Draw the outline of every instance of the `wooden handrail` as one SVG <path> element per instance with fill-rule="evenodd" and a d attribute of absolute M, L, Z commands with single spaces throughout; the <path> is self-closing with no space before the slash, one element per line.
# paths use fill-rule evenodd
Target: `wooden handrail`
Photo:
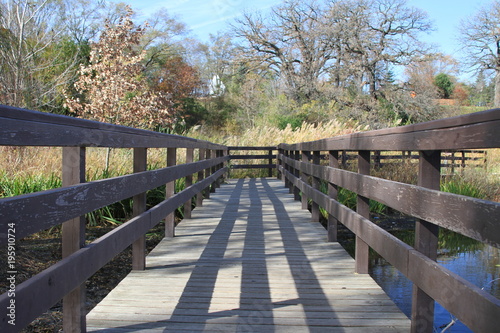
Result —
<path fill-rule="evenodd" d="M 228 169 L 226 164 L 230 157 L 223 153 L 228 147 L 205 141 L 69 117 L 21 109 L 0 105 L 0 145 L 11 146 L 40 146 L 63 147 L 67 154 L 62 166 L 68 175 L 85 172 L 85 147 L 135 148 L 134 173 L 122 176 L 85 183 L 78 184 L 82 179 L 65 183 L 65 187 L 13 197 L 0 199 L 0 244 L 4 245 L 12 243 L 6 232 L 10 228 L 15 228 L 15 238 L 19 239 L 44 229 L 63 224 L 63 248 L 69 249 L 61 261 L 15 287 L 15 294 L 7 292 L 0 296 L 0 307 L 6 309 L 14 303 L 15 322 L 3 310 L 0 323 L 0 332 L 17 332 L 64 297 L 63 309 L 70 309 L 67 316 L 64 311 L 64 329 L 68 331 L 85 331 L 84 304 L 80 291 L 75 292 L 89 277 L 127 247 L 133 243 L 133 269 L 144 269 L 144 235 L 155 225 L 207 189 L 218 183 Z M 105 235 L 85 246 L 77 234 L 85 235 L 78 225 L 80 216 L 113 203 L 134 197 L 134 217 Z M 165 168 L 146 171 L 146 148 L 166 148 L 172 160 L 177 148 L 196 149 L 200 150 L 200 160 L 180 165 L 170 164 Z M 147 191 L 183 178 L 189 179 L 194 174 L 199 175 L 196 184 L 188 181 L 185 189 L 177 194 L 172 193 L 168 198 L 156 206 L 145 211 L 144 195 Z M 64 238 L 64 226 L 68 225 L 68 221 L 74 221 L 74 235 Z M 75 165 L 71 160 L 71 154 L 77 154 L 83 159 Z"/>
<path fill-rule="evenodd" d="M 277 155 L 272 152 L 279 149 L 275 146 L 240 146 L 242 147 L 234 146 L 229 146 L 227 151 L 229 155 L 231 161 L 236 160 L 267 160 L 267 164 L 231 164 L 230 167 L 232 169 L 268 169 L 268 176 L 272 177 L 274 168 L 276 170 L 276 162 L 272 161 L 277 159 L 276 158 Z M 268 154 L 231 154 L 232 151 L 266 151 Z"/>
<path fill-rule="evenodd" d="M 429 324 L 431 314 L 422 314 L 421 306 L 427 311 L 435 299 L 474 331 L 495 331 L 500 324 L 500 301 L 435 263 L 432 250 L 425 255 L 380 228 L 366 218 L 366 212 L 359 214 L 338 203 L 336 197 L 339 186 L 355 192 L 362 202 L 372 199 L 430 224 L 446 228 L 494 246 L 500 246 L 500 203 L 441 192 L 426 183 L 425 168 L 421 168 L 419 187 L 369 176 L 370 151 L 419 151 L 420 163 L 431 155 L 427 168 L 434 168 L 433 178 L 439 175 L 439 152 L 444 150 L 500 148 L 500 110 L 490 110 L 473 114 L 402 127 L 353 134 L 329 139 L 270 147 L 229 147 L 205 141 L 4 106 L 0 106 L 0 145 L 18 146 L 89 147 L 136 148 L 138 153 L 138 167 L 133 174 L 9 198 L 0 199 L 0 244 L 5 245 L 8 239 L 4 230 L 15 223 L 16 237 L 20 238 L 64 222 L 123 199 L 134 197 L 138 200 L 149 190 L 184 177 L 188 179 L 186 189 L 176 194 L 172 190 L 168 199 L 149 210 L 137 209 L 135 217 L 97 240 L 76 250 L 51 267 L 16 287 L 15 303 L 17 308 L 15 330 L 8 322 L 9 318 L 2 313 L 1 332 L 16 331 L 25 326 L 82 283 L 117 254 L 144 235 L 148 230 L 181 206 L 188 205 L 195 196 L 198 206 L 202 205 L 203 194 L 208 198 L 228 169 L 226 162 L 232 159 L 269 159 L 269 164 L 236 166 L 275 169 L 298 201 L 302 199 L 305 206 L 312 200 L 312 219 L 317 219 L 320 206 L 329 213 L 328 240 L 336 240 L 336 223 L 342 223 L 351 229 L 366 247 L 360 247 L 357 270 L 364 273 L 367 260 L 367 246 L 371 247 L 413 281 L 420 291 L 431 297 L 430 301 L 423 299 L 413 311 L 413 332 L 424 331 L 422 327 Z M 143 172 L 145 148 L 167 148 L 169 152 L 169 167 Z M 356 151 L 365 165 L 357 173 L 339 169 L 340 151 Z M 175 165 L 176 148 L 187 148 L 187 164 Z M 0 307 L 7 308 L 14 299 L 6 293 L 0 296 Z M 267 154 L 231 155 L 230 151 L 267 151 Z M 320 165 L 321 153 L 328 153 L 330 166 Z M 330 192 L 326 195 L 318 189 L 321 181 L 328 183 Z M 193 149 L 198 149 L 199 162 L 192 162 Z M 434 242 L 432 236 L 422 236 L 421 243 Z M 190 184 L 193 173 L 197 175 L 197 182 Z M 142 260 L 135 260 L 137 267 L 142 267 Z"/>
<path fill-rule="evenodd" d="M 398 150 L 413 151 L 432 150 L 483 149 L 500 147 L 500 139 L 498 133 L 500 126 L 500 108 L 481 112 L 419 124 L 379 130 L 356 133 L 322 140 L 292 144 L 281 144 L 277 147 L 284 150 L 318 151 L 341 150 Z"/>
<path fill-rule="evenodd" d="M 439 171 L 441 151 L 451 149 L 483 149 L 500 147 L 500 109 L 495 109 L 469 115 L 402 127 L 360 133 L 310 142 L 279 145 L 278 170 L 292 193 L 301 192 L 303 198 L 309 198 L 315 204 L 325 209 L 330 216 L 328 226 L 334 228 L 337 221 L 349 228 L 359 240 L 371 247 L 412 281 L 415 287 L 412 314 L 412 332 L 432 332 L 433 308 L 434 300 L 442 305 L 468 327 L 479 332 L 494 332 L 500 324 L 500 300 L 492 296 L 441 266 L 435 262 L 436 250 L 430 243 L 437 244 L 436 226 L 443 227 L 496 247 L 500 247 L 500 203 L 477 199 L 439 191 Z M 401 183 L 339 169 L 339 151 L 362 151 L 365 155 L 364 161 L 370 161 L 367 154 L 370 150 L 391 151 L 397 150 L 418 151 L 420 156 L 419 186 Z M 375 200 L 406 214 L 418 218 L 423 226 L 417 239 L 420 243 L 414 248 L 397 239 L 365 217 L 338 203 L 336 197 L 338 186 L 352 191 L 363 198 Z M 330 166 L 324 166 L 309 162 L 309 156 L 327 153 L 332 160 Z M 364 250 L 356 253 L 356 261 L 360 260 L 360 272 L 366 265 L 368 252 Z M 315 179 L 319 179 L 329 184 L 330 194 L 325 194 L 318 190 Z M 337 239 L 330 229 L 328 239 Z M 305 157 L 300 162 L 297 157 L 298 153 Z M 429 233 L 425 228 L 435 229 Z"/>

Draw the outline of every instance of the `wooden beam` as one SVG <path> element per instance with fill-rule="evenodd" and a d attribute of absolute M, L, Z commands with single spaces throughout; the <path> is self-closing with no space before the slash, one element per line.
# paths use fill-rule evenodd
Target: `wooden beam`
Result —
<path fill-rule="evenodd" d="M 284 157 L 284 162 L 304 171 L 309 174 L 314 175 L 331 183 L 377 201 L 403 213 L 419 218 L 490 245 L 500 247 L 500 203 L 494 202 L 443 192 L 422 187 L 359 174 L 352 172 L 335 168 L 307 164 Z"/>
<path fill-rule="evenodd" d="M 301 159 L 303 163 L 309 163 L 309 152 L 302 150 L 301 155 Z M 302 209 L 308 209 L 308 199 L 304 192 L 303 194 L 302 192 L 302 199 L 301 201 L 302 205 Z M 302 171 L 300 172 L 300 176 L 301 180 L 305 183 L 308 183 L 308 179 L 309 175 Z"/>
<path fill-rule="evenodd" d="M 311 222 L 319 222 L 320 220 L 320 212 L 318 203 L 314 202 L 313 201 L 311 208 Z M 312 157 L 312 163 L 316 165 L 320 165 L 320 151 L 314 151 Z M 314 177 L 313 175 L 312 180 L 312 187 L 317 190 L 321 189 L 320 188 L 320 183 L 321 181 L 319 177 Z"/>
<path fill-rule="evenodd" d="M 363 239 L 356 235 L 355 258 L 356 262 L 355 269 L 356 273 L 363 274 L 367 274 L 369 269 L 369 247 Z M 370 171 L 370 151 L 364 150 L 358 152 L 358 174 L 369 175 Z M 357 213 L 365 218 L 369 219 L 370 210 L 369 205 L 369 198 L 358 194 L 357 197 Z"/>
<path fill-rule="evenodd" d="M 0 199 L 0 228 L 6 228 L 8 223 L 16 223 L 16 236 L 21 238 L 62 223 L 68 220 L 82 215 L 108 205 L 165 184 L 174 180 L 210 167 L 228 159 L 224 156 L 223 158 L 186 164 L 101 180 L 19 196 Z M 0 245 L 7 242 L 6 234 L 0 234 Z"/>
<path fill-rule="evenodd" d="M 141 235 L 132 245 L 132 270 L 144 270 L 145 268 L 146 242 L 145 235 Z M 134 148 L 134 154 L 133 169 L 134 173 L 146 171 L 147 169 L 147 148 Z M 146 192 L 141 192 L 143 193 L 138 194 L 133 197 L 133 215 L 134 217 L 139 215 L 146 211 Z"/>
<path fill-rule="evenodd" d="M 63 297 L 63 328 L 65 332 L 85 332 L 86 328 L 85 317 L 86 313 L 85 300 L 85 285 L 81 284 Z M 62 153 L 62 187 L 69 186 L 85 182 L 86 162 L 86 153 L 85 148 L 79 147 L 64 147 Z M 63 223 L 62 228 L 62 257 L 66 258 L 81 249 L 85 244 L 85 216 L 80 216 Z"/>
<path fill-rule="evenodd" d="M 192 206 L 192 198 L 190 198 L 184 205 L 184 218 L 191 218 Z M 190 148 L 189 147 L 186 151 L 186 163 L 192 163 L 194 159 L 194 149 Z M 185 187 L 190 187 L 193 183 L 193 176 L 192 174 L 185 176 Z"/>
<path fill-rule="evenodd" d="M 434 314 L 434 299 L 417 286 L 413 286 L 413 290 L 411 319 L 412 321 L 412 333 L 418 333 L 433 332 Z M 420 152 L 419 173 L 418 184 L 423 187 L 436 190 L 440 190 L 440 178 L 441 152 L 438 150 L 426 152 Z M 415 227 L 415 243 L 414 248 L 421 253 L 432 260 L 436 260 L 437 254 L 439 227 L 437 225 L 421 220 L 417 220 Z"/>
<path fill-rule="evenodd" d="M 175 235 L 175 210 L 168 214 L 165 219 L 165 238 L 173 238 Z M 176 161 L 177 149 L 175 148 L 167 148 L 167 167 L 176 165 Z M 172 197 L 175 193 L 175 180 L 174 180 L 166 184 L 165 194 L 167 200 Z"/>
<path fill-rule="evenodd" d="M 328 231 L 327 236 L 327 242 L 337 242 L 337 237 L 338 221 L 333 215 L 329 213 L 328 215 L 327 230 Z M 339 151 L 329 151 L 329 166 L 333 168 L 339 168 Z M 335 183 L 328 182 L 328 194 L 330 198 L 334 200 L 338 200 L 338 187 Z"/>

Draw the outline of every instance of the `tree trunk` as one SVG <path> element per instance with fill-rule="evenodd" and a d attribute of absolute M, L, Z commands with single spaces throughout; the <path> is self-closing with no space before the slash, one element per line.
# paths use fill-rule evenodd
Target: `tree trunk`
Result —
<path fill-rule="evenodd" d="M 496 108 L 500 108 L 500 68 L 498 68 L 496 69 L 495 80 L 495 84 L 494 103 L 494 107 Z"/>

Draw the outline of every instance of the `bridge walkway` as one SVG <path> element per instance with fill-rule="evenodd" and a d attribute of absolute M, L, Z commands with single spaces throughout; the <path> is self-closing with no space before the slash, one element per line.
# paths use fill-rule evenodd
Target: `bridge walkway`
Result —
<path fill-rule="evenodd" d="M 256 179 L 231 179 L 192 213 L 192 218 L 183 220 L 176 228 L 176 237 L 162 240 L 147 258 L 146 271 L 133 271 L 99 304 L 87 315 L 87 330 L 97 332 L 344 332 L 409 332 L 410 321 L 397 307 L 369 275 L 354 274 L 354 261 L 338 243 L 326 243 L 326 230 L 318 223 L 310 222 L 310 212 L 301 209 L 301 203 L 294 200 L 281 181 L 270 178 Z"/>

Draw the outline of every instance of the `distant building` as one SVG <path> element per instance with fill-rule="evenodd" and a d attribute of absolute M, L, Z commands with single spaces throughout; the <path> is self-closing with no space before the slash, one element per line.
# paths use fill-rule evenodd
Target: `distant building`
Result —
<path fill-rule="evenodd" d="M 215 74 L 209 84 L 209 94 L 212 96 L 220 96 L 224 93 L 226 88 L 223 82 L 221 81 L 219 76 Z"/>

